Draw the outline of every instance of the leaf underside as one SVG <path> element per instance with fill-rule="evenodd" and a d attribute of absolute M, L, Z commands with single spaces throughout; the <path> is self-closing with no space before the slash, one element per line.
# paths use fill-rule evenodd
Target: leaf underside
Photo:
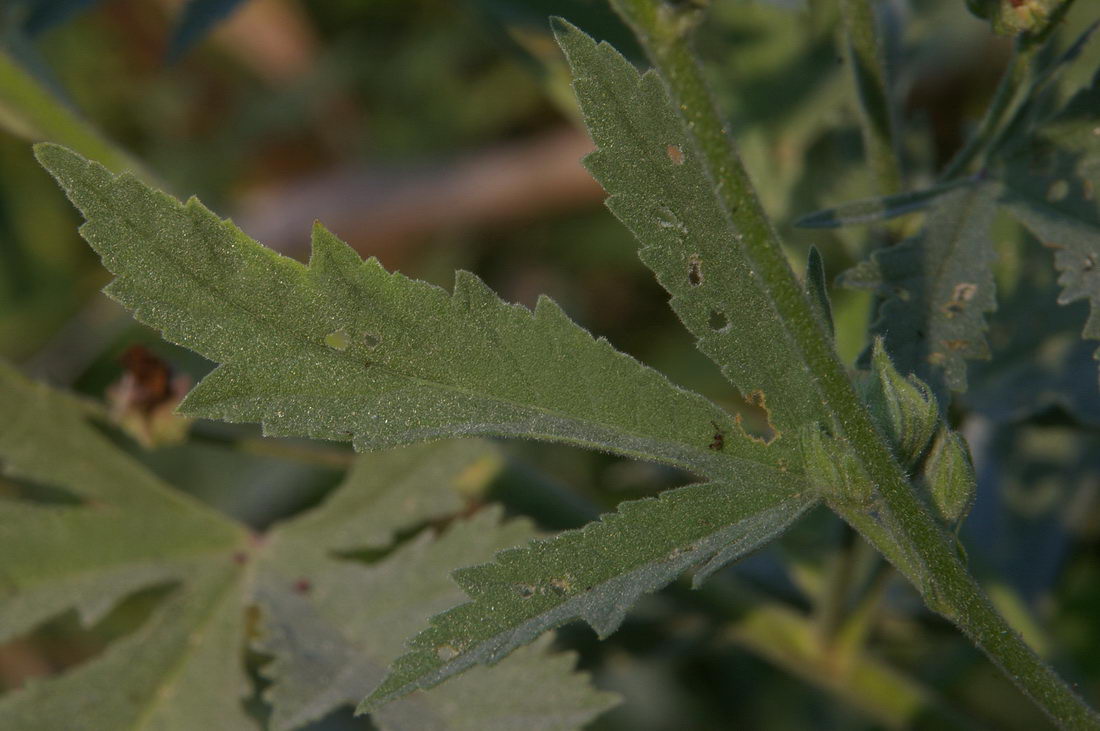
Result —
<path fill-rule="evenodd" d="M 774 538 L 817 501 L 811 494 L 791 494 L 785 475 L 775 473 L 771 483 L 752 488 L 742 485 L 698 484 L 667 491 L 655 498 L 623 503 L 618 511 L 582 528 L 498 554 L 493 563 L 459 570 L 454 577 L 473 601 L 432 618 L 431 626 L 410 643 L 411 651 L 396 662 L 385 682 L 360 707 L 367 711 L 415 688 L 429 687 L 477 663 L 492 663 L 551 628 L 579 618 L 589 623 L 602 638 L 617 630 L 629 608 L 642 594 L 662 588 L 686 570 L 697 567 L 695 582 Z"/>

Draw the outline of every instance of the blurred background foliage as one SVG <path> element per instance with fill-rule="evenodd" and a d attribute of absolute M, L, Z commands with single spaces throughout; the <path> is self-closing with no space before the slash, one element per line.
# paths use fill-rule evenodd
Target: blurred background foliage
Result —
<path fill-rule="evenodd" d="M 563 60 L 548 33 L 547 15 L 561 15 L 638 59 L 629 35 L 601 0 L 332 0 L 321 4 L 287 0 L 6 0 L 0 8 L 0 353 L 34 376 L 111 402 L 120 442 L 176 485 L 261 529 L 319 499 L 335 482 L 349 454 L 300 442 L 263 440 L 253 428 L 207 423 L 191 424 L 188 440 L 169 444 L 185 427 L 134 406 L 135 344 L 192 382 L 210 367 L 196 356 L 161 341 L 97 292 L 108 276 L 76 233 L 77 215 L 32 158 L 28 140 L 54 139 L 116 168 L 130 167 L 179 196 L 195 195 L 263 242 L 288 255 L 304 259 L 314 217 L 385 267 L 449 287 L 455 268 L 477 271 L 507 300 L 530 304 L 547 292 L 585 327 L 686 385 L 733 409 L 741 402 L 676 322 L 628 234 L 601 205 L 602 194 L 578 162 L 590 145 L 578 122 Z M 923 609 L 915 593 L 833 518 L 820 511 L 772 548 L 730 569 L 695 593 L 682 583 L 643 602 L 620 632 L 601 644 L 585 629 L 565 627 L 558 643 L 578 649 L 598 685 L 622 693 L 626 702 L 596 723 L 606 729 L 977 727 L 1036 730 L 1048 724 L 952 627 Z M 1084 306 L 1059 307 L 1049 253 L 1007 224 L 997 229 L 1000 308 L 990 321 L 994 360 L 971 367 L 971 390 L 952 410 L 975 454 L 981 494 L 960 539 L 972 563 L 1012 622 L 1095 702 L 1100 695 L 1100 409 L 1092 343 L 1079 342 Z M 863 157 L 850 75 L 841 58 L 835 0 L 715 0 L 697 39 L 716 94 L 799 273 L 811 243 L 821 250 L 831 278 L 862 258 L 876 229 L 799 230 L 792 221 L 814 210 L 874 195 Z M 956 0 L 881 0 L 880 9 L 908 188 L 925 187 L 960 145 L 990 97 L 1010 48 Z M 686 479 L 675 471 L 560 447 L 508 443 L 513 460 L 491 495 L 550 530 L 574 526 L 626 499 L 652 494 Z M 83 662 L 142 621 L 156 594 L 137 596 L 90 630 L 68 615 L 0 649 L 0 689 Z M 864 345 L 870 299 L 842 290 L 833 292 L 839 349 L 850 363 Z M 1100 68 L 1099 46 L 1092 44 L 1060 80 L 1063 98 Z M 1066 21 L 1058 43 L 1068 44 L 1097 15 L 1093 3 L 1081 2 Z M 317 729 L 370 728 L 348 710 L 317 723 Z M 20 489 L 0 480 L 0 495 Z"/>

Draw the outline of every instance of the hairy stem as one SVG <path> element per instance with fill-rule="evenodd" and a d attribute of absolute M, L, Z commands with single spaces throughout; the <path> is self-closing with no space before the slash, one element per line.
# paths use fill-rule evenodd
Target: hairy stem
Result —
<path fill-rule="evenodd" d="M 901 192 L 901 176 L 895 141 L 893 117 L 889 100 L 887 77 L 883 55 L 876 30 L 876 21 L 870 0 L 842 0 L 841 6 L 844 22 L 846 56 L 853 75 L 859 102 L 859 111 L 864 148 L 870 166 L 877 195 L 883 196 Z"/>
<path fill-rule="evenodd" d="M 753 273 L 770 292 L 772 301 L 820 394 L 822 420 L 832 424 L 837 434 L 847 438 L 878 491 L 880 503 L 875 510 L 835 503 L 831 505 L 857 529 L 886 516 L 888 541 L 882 533 L 867 536 L 879 550 L 894 557 L 912 553 L 918 566 L 904 560 L 897 566 L 914 582 L 929 606 L 954 622 L 1031 698 L 1055 721 L 1066 728 L 1100 728 L 1100 718 L 1052 669 L 1043 663 L 999 614 L 960 561 L 951 540 L 921 502 L 852 387 L 827 333 L 818 322 L 784 255 L 777 233 L 764 211 L 735 148 L 715 108 L 700 67 L 686 39 L 692 25 L 692 13 L 657 0 L 611 0 L 614 7 L 633 28 L 682 116 L 715 186 L 715 192 L 731 220 L 742 233 L 747 255 L 754 262 Z"/>

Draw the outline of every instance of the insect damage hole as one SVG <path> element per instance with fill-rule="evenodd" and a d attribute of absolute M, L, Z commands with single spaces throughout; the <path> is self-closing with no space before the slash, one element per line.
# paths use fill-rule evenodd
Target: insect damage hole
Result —
<path fill-rule="evenodd" d="M 701 260 L 698 254 L 694 254 L 689 258 L 688 267 L 688 281 L 690 286 L 696 287 L 702 284 L 703 280 L 703 275 L 701 265 Z"/>
<path fill-rule="evenodd" d="M 764 444 L 770 444 L 778 437 L 780 433 L 771 420 L 771 414 L 766 402 L 766 397 L 762 390 L 756 389 L 743 396 L 743 403 L 738 404 L 735 416 L 735 421 L 743 433 L 751 439 Z"/>
<path fill-rule="evenodd" d="M 719 331 L 725 330 L 729 324 L 728 319 L 724 313 L 716 310 L 711 310 L 708 316 L 708 325 L 712 330 Z"/>
<path fill-rule="evenodd" d="M 685 157 L 683 149 L 679 145 L 669 144 L 666 148 L 666 154 L 673 165 L 681 165 L 685 162 Z"/>
<path fill-rule="evenodd" d="M 364 341 L 367 346 L 372 348 L 380 345 L 381 341 L 380 337 L 370 333 L 366 333 L 364 336 Z"/>

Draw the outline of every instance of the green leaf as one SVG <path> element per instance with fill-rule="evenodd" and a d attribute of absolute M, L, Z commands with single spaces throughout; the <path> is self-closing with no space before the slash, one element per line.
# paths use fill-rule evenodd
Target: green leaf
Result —
<path fill-rule="evenodd" d="M 69 608 L 78 608 L 86 621 L 93 621 L 111 609 L 119 598 L 138 589 L 175 580 L 192 571 L 195 562 L 215 551 L 235 551 L 246 539 L 246 531 L 214 511 L 183 498 L 114 447 L 84 420 L 83 410 L 72 399 L 31 383 L 0 361 L 0 391 L 6 415 L 0 428 L 0 453 L 6 475 L 65 490 L 82 502 L 77 505 L 0 500 L 0 640 L 10 638 Z"/>
<path fill-rule="evenodd" d="M 250 607 L 256 608 L 265 633 L 258 646 L 272 655 L 274 728 L 293 728 L 362 697 L 400 650 L 400 640 L 431 615 L 461 600 L 461 591 L 447 576 L 457 566 L 486 560 L 497 550 L 530 538 L 532 528 L 524 521 L 501 522 L 499 510 L 488 509 L 454 522 L 438 539 L 430 528 L 394 548 L 400 538 L 433 521 L 452 517 L 481 494 L 503 459 L 488 443 L 450 442 L 361 457 L 342 484 L 321 505 L 260 535 L 162 484 L 86 422 L 87 409 L 77 401 L 27 381 L 0 363 L 0 399 L 7 409 L 0 430 L 0 457 L 9 475 L 71 493 L 82 504 L 0 500 L 0 625 L 8 638 L 74 607 L 91 623 L 124 597 L 140 589 L 171 584 L 171 590 L 146 621 L 95 658 L 63 674 L 0 696 L 0 727 L 34 731 L 79 726 L 97 729 L 255 729 L 241 701 L 252 691 L 243 667 Z M 568 656 L 550 655 L 542 647 L 476 678 L 477 690 L 506 715 L 536 708 L 513 693 L 534 694 L 540 688 L 517 686 L 519 671 L 563 704 L 548 718 L 580 726 L 613 704 L 613 696 L 593 690 Z M 422 696 L 376 722 L 386 729 L 420 729 L 432 713 L 447 714 L 443 728 L 472 728 L 485 719 L 484 708 L 455 709 L 453 694 Z M 382 552 L 393 551 L 371 565 L 345 556 L 363 551 Z"/>
<path fill-rule="evenodd" d="M 689 331 L 696 336 L 699 349 L 719 365 L 723 373 L 742 393 L 765 405 L 777 434 L 773 446 L 797 454 L 798 438 L 782 439 L 784 433 L 797 434 L 799 426 L 822 420 L 821 397 L 806 362 L 762 278 L 745 251 L 741 232 L 716 194 L 715 184 L 683 118 L 671 103 L 658 76 L 653 71 L 641 74 L 611 46 L 594 40 L 565 21 L 555 20 L 555 32 L 575 75 L 573 85 L 596 149 L 584 163 L 609 194 L 607 205 L 641 242 L 640 256 L 671 296 L 671 305 Z"/>
<path fill-rule="evenodd" d="M 832 315 L 832 310 L 828 294 L 828 287 L 822 258 L 817 248 L 811 245 L 808 256 L 804 284 L 806 295 L 823 327 L 831 336 L 835 336 L 835 328 Z"/>
<path fill-rule="evenodd" d="M 715 433 L 736 434 L 741 430 L 730 415 L 700 396 L 684 390 L 573 324 L 555 303 L 543 296 L 534 311 L 502 302 L 473 274 L 458 272 L 453 295 L 428 284 L 386 272 L 376 260 L 362 261 L 356 253 L 318 225 L 313 232 L 313 254 L 307 267 L 263 247 L 192 199 L 184 205 L 126 175 L 117 177 L 62 147 L 38 146 L 39 161 L 52 172 L 88 219 L 81 232 L 118 278 L 105 290 L 170 339 L 222 364 L 189 394 L 180 410 L 190 416 L 263 423 L 267 434 L 353 440 L 358 449 L 376 449 L 443 437 L 483 434 L 555 440 L 663 462 L 706 473 L 723 474 L 740 460 L 774 462 L 769 448 L 748 438 L 726 439 L 723 449 L 712 448 Z"/>
<path fill-rule="evenodd" d="M 944 195 L 961 187 L 974 185 L 975 181 L 969 177 L 951 181 L 921 190 L 855 201 L 809 214 L 797 220 L 793 225 L 803 228 L 837 228 L 870 223 L 924 210 Z"/>
<path fill-rule="evenodd" d="M 32 141 L 50 140 L 71 147 L 90 159 L 95 159 L 113 171 L 129 170 L 140 172 L 145 178 L 149 176 L 134 159 L 108 141 L 86 121 L 82 119 L 68 106 L 60 101 L 32 75 L 19 65 L 7 51 L 0 49 L 0 127 L 11 133 Z"/>
<path fill-rule="evenodd" d="M 995 309 L 996 303 L 991 265 L 995 255 L 989 230 L 994 217 L 998 185 L 987 183 L 953 191 L 940 198 L 929 214 L 923 231 L 914 238 L 875 252 L 871 259 L 840 276 L 844 286 L 872 289 L 885 298 L 872 331 L 884 338 L 888 351 L 901 373 L 913 373 L 940 393 L 944 384 L 957 392 L 967 390 L 966 359 L 988 358 L 989 350 L 985 338 L 985 314 Z"/>
<path fill-rule="evenodd" d="M 1054 250 L 1054 264 L 1060 275 L 1058 282 L 1063 290 L 1057 301 L 1064 305 L 1080 300 L 1088 300 L 1090 314 L 1082 332 L 1085 338 L 1100 339 L 1100 207 L 1095 194 L 1100 185 L 1100 134 L 1096 122 L 1096 110 L 1100 101 L 1100 74 L 1090 87 L 1079 92 L 1050 120 L 1041 128 L 1029 148 L 1006 163 L 1004 205 L 1009 214 L 1023 225 L 1045 245 Z"/>
<path fill-rule="evenodd" d="M 665 586 L 690 567 L 699 567 L 694 578 L 696 585 L 719 568 L 770 541 L 817 501 L 815 492 L 792 492 L 799 480 L 776 470 L 769 474 L 760 469 L 755 480 L 732 485 L 714 483 L 693 485 L 665 492 L 657 498 L 622 503 L 618 511 L 582 528 L 498 554 L 493 563 L 460 570 L 454 577 L 473 601 L 432 618 L 432 625 L 410 642 L 410 652 L 397 660 L 386 679 L 359 708 L 368 711 L 415 689 L 431 686 L 478 663 L 493 664 L 515 648 L 572 619 L 584 619 L 603 638 L 616 630 L 631 605 L 643 594 Z"/>

